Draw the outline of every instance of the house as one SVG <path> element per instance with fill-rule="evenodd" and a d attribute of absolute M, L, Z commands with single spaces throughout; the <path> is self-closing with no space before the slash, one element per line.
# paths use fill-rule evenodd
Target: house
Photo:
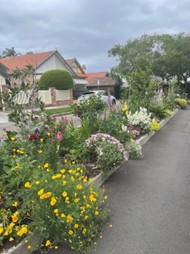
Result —
<path fill-rule="evenodd" d="M 75 58 L 71 59 L 66 59 L 66 61 L 68 64 L 76 74 L 77 76 L 77 81 L 73 91 L 74 98 L 75 96 L 76 98 L 81 95 L 81 93 L 85 92 L 87 90 L 88 82 L 86 78 L 86 75 L 85 70 L 86 72 L 86 67 L 85 65 L 81 66 L 77 59 Z"/>
<path fill-rule="evenodd" d="M 110 73 L 106 72 L 97 72 L 95 73 L 86 73 L 87 81 L 88 81 L 88 85 L 87 86 L 88 90 L 95 90 L 99 89 L 107 91 L 107 92 L 116 96 L 117 99 L 118 95 L 120 86 L 120 83 L 112 78 Z"/>
<path fill-rule="evenodd" d="M 4 65 L 0 63 L 0 92 L 2 89 L 2 87 L 8 83 L 8 69 Z"/>
<path fill-rule="evenodd" d="M 15 70 L 17 69 L 22 70 L 26 68 L 28 66 L 32 66 L 34 69 L 34 80 L 36 80 L 40 79 L 41 75 L 45 72 L 49 70 L 59 69 L 68 71 L 72 77 L 74 82 L 74 90 L 79 84 L 79 86 L 82 84 L 86 85 L 86 77 L 79 75 L 79 77 L 67 62 L 61 55 L 56 49 L 56 51 L 52 51 L 39 53 L 22 55 L 10 57 L 2 58 L 0 59 L 0 63 L 1 63 L 7 67 L 9 74 L 10 74 Z M 21 84 L 21 79 L 20 82 Z"/>

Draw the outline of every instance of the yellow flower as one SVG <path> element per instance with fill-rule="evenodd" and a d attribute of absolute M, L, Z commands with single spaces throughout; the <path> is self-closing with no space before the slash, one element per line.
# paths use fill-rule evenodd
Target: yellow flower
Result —
<path fill-rule="evenodd" d="M 82 232 L 84 235 L 86 233 L 87 229 L 85 227 Z"/>
<path fill-rule="evenodd" d="M 35 184 L 38 185 L 40 184 L 40 181 L 36 181 Z"/>
<path fill-rule="evenodd" d="M 40 196 L 40 199 L 46 199 L 50 197 L 52 193 L 51 192 L 47 192 L 45 193 Z"/>
<path fill-rule="evenodd" d="M 78 190 L 81 190 L 82 189 L 82 185 L 78 184 L 77 187 Z"/>
<path fill-rule="evenodd" d="M 53 245 L 52 244 L 50 240 L 47 240 L 45 244 L 46 247 Z"/>
<path fill-rule="evenodd" d="M 21 168 L 20 167 L 20 165 L 18 164 L 16 164 L 15 169 Z"/>
<path fill-rule="evenodd" d="M 124 112 L 128 110 L 128 106 L 126 101 L 125 100 L 124 105 L 122 109 L 123 112 L 124 110 Z"/>
<path fill-rule="evenodd" d="M 65 190 L 62 194 L 63 197 L 66 197 L 67 196 L 67 192 Z"/>
<path fill-rule="evenodd" d="M 72 165 L 75 165 L 75 161 L 72 161 Z"/>
<path fill-rule="evenodd" d="M 84 218 L 86 220 L 90 217 L 87 215 L 85 215 Z"/>
<path fill-rule="evenodd" d="M 49 166 L 48 162 L 47 164 L 46 162 L 44 165 L 44 168 L 48 168 Z"/>
<path fill-rule="evenodd" d="M 11 137 L 11 139 L 10 137 L 11 141 L 15 141 L 15 137 Z"/>
<path fill-rule="evenodd" d="M 40 142 L 43 142 L 45 140 L 42 138 L 40 138 Z"/>
<path fill-rule="evenodd" d="M 17 207 L 18 206 L 18 202 L 16 200 L 12 205 L 13 207 Z"/>
<path fill-rule="evenodd" d="M 69 172 L 67 173 L 72 174 L 73 172 L 73 170 L 71 169 L 67 171 Z"/>
<path fill-rule="evenodd" d="M 68 215 L 67 218 L 67 223 L 72 223 L 73 221 L 73 217 L 70 215 Z"/>
<path fill-rule="evenodd" d="M 29 183 L 31 182 L 26 182 L 24 186 L 26 186 L 24 187 L 29 189 L 33 186 Z"/>
<path fill-rule="evenodd" d="M 76 179 L 72 176 L 71 175 L 70 179 L 73 183 L 75 180 Z"/>
<path fill-rule="evenodd" d="M 38 150 L 38 152 L 40 155 L 43 151 L 42 150 Z"/>
<path fill-rule="evenodd" d="M 58 209 L 54 209 L 54 212 L 56 216 L 58 216 L 59 210 Z"/>
<path fill-rule="evenodd" d="M 0 234 L 2 234 L 4 230 L 4 228 L 2 227 L 0 227 Z"/>
<path fill-rule="evenodd" d="M 64 174 L 66 170 L 65 169 L 61 169 L 60 171 L 63 175 Z"/>
<path fill-rule="evenodd" d="M 156 121 L 152 121 L 150 125 L 150 130 L 153 131 L 159 131 L 160 130 L 160 126 L 158 122 Z"/>
<path fill-rule="evenodd" d="M 74 231 L 73 233 L 73 230 L 69 230 L 68 234 L 71 235 L 73 235 Z"/>
<path fill-rule="evenodd" d="M 63 185 L 66 185 L 67 181 L 63 181 Z"/>
<path fill-rule="evenodd" d="M 99 211 L 95 211 L 95 215 L 98 216 L 99 215 Z"/>
<path fill-rule="evenodd" d="M 104 199 L 107 200 L 108 198 L 108 196 L 104 196 Z"/>
<path fill-rule="evenodd" d="M 40 189 L 42 190 L 38 191 L 38 195 L 40 196 L 44 193 L 44 189 Z"/>
<path fill-rule="evenodd" d="M 85 179 L 84 177 L 83 182 L 86 183 L 87 181 L 86 177 Z"/>
<path fill-rule="evenodd" d="M 77 229 L 79 226 L 78 224 L 75 224 L 74 227 L 75 228 Z"/>
<path fill-rule="evenodd" d="M 61 218 L 65 218 L 66 217 L 64 213 L 62 213 L 61 216 Z"/>
<path fill-rule="evenodd" d="M 80 198 L 75 198 L 74 201 L 76 203 L 78 203 L 79 199 Z"/>
<path fill-rule="evenodd" d="M 47 136 L 51 136 L 51 133 L 49 132 L 48 131 Z"/>
<path fill-rule="evenodd" d="M 9 239 L 10 243 L 12 241 L 14 241 L 14 239 L 15 238 L 11 237 Z"/>
<path fill-rule="evenodd" d="M 86 204 L 86 207 L 89 208 L 90 208 L 90 204 Z"/>
<path fill-rule="evenodd" d="M 29 246 L 28 244 L 27 249 L 31 249 L 32 248 L 30 244 Z"/>
<path fill-rule="evenodd" d="M 54 206 L 56 204 L 57 200 L 55 197 L 52 197 L 50 202 L 51 206 Z"/>
<path fill-rule="evenodd" d="M 62 175 L 60 174 L 55 174 L 57 175 L 54 175 L 51 177 L 54 181 L 54 179 L 58 179 L 62 177 Z"/>
<path fill-rule="evenodd" d="M 18 211 L 17 211 L 11 216 L 12 218 L 12 222 L 16 223 L 18 220 Z"/>
<path fill-rule="evenodd" d="M 17 233 L 18 236 L 22 236 L 28 232 L 27 227 L 26 226 L 22 226 L 22 227 Z"/>

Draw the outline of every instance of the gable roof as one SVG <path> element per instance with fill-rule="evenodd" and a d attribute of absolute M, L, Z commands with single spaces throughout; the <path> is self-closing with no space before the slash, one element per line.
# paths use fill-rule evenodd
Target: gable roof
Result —
<path fill-rule="evenodd" d="M 108 72 L 97 72 L 95 73 L 86 73 L 86 75 L 87 79 L 96 78 L 102 78 L 110 75 L 109 74 Z"/>
<path fill-rule="evenodd" d="M 0 74 L 2 77 L 7 78 L 8 76 L 7 67 L 1 63 L 0 64 Z"/>
<path fill-rule="evenodd" d="M 86 73 L 87 80 L 89 84 L 89 86 L 114 86 L 116 83 L 114 79 L 112 79 L 112 78 L 108 72 L 98 72 L 96 73 Z"/>
<path fill-rule="evenodd" d="M 24 69 L 27 65 L 31 65 L 35 68 L 42 64 L 45 61 L 57 51 L 48 51 L 50 52 L 45 52 L 33 54 L 29 54 L 16 56 L 3 58 L 0 59 L 0 63 L 4 64 L 9 70 L 9 72 L 11 72 L 17 68 L 20 69 Z"/>
<path fill-rule="evenodd" d="M 75 63 L 77 65 L 81 72 L 82 73 L 76 73 L 77 76 L 81 77 L 85 77 L 86 79 L 86 74 L 83 68 L 80 64 L 76 58 L 71 58 L 73 59 L 66 59 L 67 64 L 70 66 L 71 66 L 72 69 L 72 64 Z"/>

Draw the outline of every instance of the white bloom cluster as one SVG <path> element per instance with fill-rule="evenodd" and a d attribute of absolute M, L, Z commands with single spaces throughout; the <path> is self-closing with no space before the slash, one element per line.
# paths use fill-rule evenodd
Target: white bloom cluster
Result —
<path fill-rule="evenodd" d="M 124 160 L 127 161 L 128 161 L 128 154 L 123 145 L 120 141 L 113 137 L 108 134 L 102 133 L 98 133 L 96 134 L 90 135 L 92 136 L 85 141 L 87 147 L 91 147 L 93 146 L 93 142 L 97 142 L 95 141 L 100 140 L 108 142 L 117 146 L 119 151 L 120 151 L 122 155 Z"/>
<path fill-rule="evenodd" d="M 146 108 L 141 108 L 140 106 L 140 111 L 136 111 L 133 115 L 130 111 L 129 114 L 127 116 L 129 122 L 132 126 L 139 127 L 144 130 L 145 130 L 145 131 L 149 129 L 151 122 L 151 113 L 148 114 Z"/>

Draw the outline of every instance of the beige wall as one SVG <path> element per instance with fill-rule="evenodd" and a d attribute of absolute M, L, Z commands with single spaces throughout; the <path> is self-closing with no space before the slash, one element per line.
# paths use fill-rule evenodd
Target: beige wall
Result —
<path fill-rule="evenodd" d="M 53 70 L 57 69 L 61 70 L 65 70 L 67 71 L 72 75 L 64 64 L 56 55 L 54 55 L 52 56 L 38 68 L 37 69 L 36 74 L 37 72 L 36 79 L 38 79 L 42 76 L 39 74 L 42 74 L 47 71 L 49 70 Z"/>
<path fill-rule="evenodd" d="M 0 86 L 5 85 L 6 84 L 5 79 L 5 78 L 0 75 Z"/>

